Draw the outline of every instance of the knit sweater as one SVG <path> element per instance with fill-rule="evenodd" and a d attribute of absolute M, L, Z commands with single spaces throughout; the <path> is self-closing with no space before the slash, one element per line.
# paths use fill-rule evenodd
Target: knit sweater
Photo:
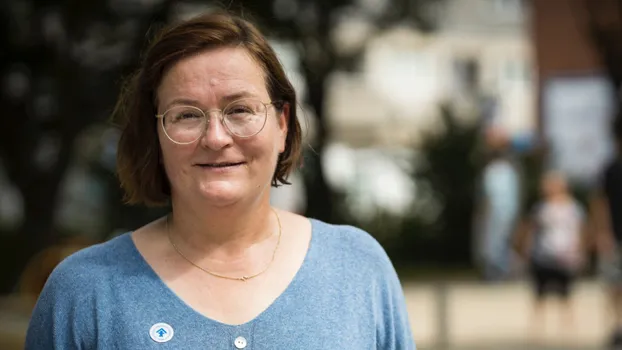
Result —
<path fill-rule="evenodd" d="M 249 322 L 239 325 L 228 325 L 206 317 L 188 306 L 162 281 L 138 251 L 129 232 L 103 243 L 86 248 L 70 256 L 58 265 L 50 276 L 34 309 L 26 337 L 26 349 L 279 349 L 355 349 L 415 350 L 415 346 L 408 319 L 403 292 L 394 268 L 382 247 L 368 233 L 350 226 L 338 226 L 311 219 L 312 233 L 310 245 L 301 267 L 285 291 L 265 310 Z"/>

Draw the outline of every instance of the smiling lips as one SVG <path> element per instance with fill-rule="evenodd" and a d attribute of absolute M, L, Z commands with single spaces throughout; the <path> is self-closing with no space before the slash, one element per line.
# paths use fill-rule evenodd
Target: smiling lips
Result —
<path fill-rule="evenodd" d="M 215 163 L 205 163 L 195 164 L 198 166 L 208 168 L 224 168 L 238 166 L 246 163 L 244 162 L 219 162 Z"/>

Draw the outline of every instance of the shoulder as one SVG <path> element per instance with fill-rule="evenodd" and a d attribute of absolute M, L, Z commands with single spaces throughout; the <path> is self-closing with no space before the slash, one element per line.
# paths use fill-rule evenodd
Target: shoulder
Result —
<path fill-rule="evenodd" d="M 349 287 L 340 289 L 354 292 L 363 295 L 369 295 L 370 299 L 361 298 L 357 300 L 367 300 L 371 304 L 359 305 L 359 308 L 371 310 L 374 315 L 378 348 L 389 349 L 414 349 L 414 344 L 401 282 L 385 250 L 377 240 L 367 232 L 354 226 L 329 224 L 311 218 L 314 236 L 312 240 L 314 251 L 320 254 L 323 263 L 319 266 L 322 270 L 321 279 L 335 281 L 341 286 L 345 284 Z"/>
<path fill-rule="evenodd" d="M 105 299 L 110 287 L 108 282 L 114 278 L 115 272 L 120 270 L 120 266 L 127 265 L 125 256 L 131 255 L 131 239 L 128 233 L 112 240 L 83 249 L 69 256 L 56 266 L 48 278 L 33 310 L 26 337 L 26 349 L 57 348 L 92 348 L 96 337 L 96 315 L 101 308 L 97 304 Z"/>
<path fill-rule="evenodd" d="M 374 268 L 381 268 L 382 270 L 393 269 L 392 264 L 385 250 L 377 240 L 369 233 L 359 228 L 348 225 L 338 225 L 326 223 L 312 218 L 313 234 L 317 236 L 312 241 L 321 247 L 324 254 L 329 255 L 332 260 L 337 259 L 343 262 L 354 262 L 360 267 L 367 265 Z"/>
<path fill-rule="evenodd" d="M 377 347 L 384 349 L 414 349 L 414 342 L 402 286 L 398 276 L 386 252 L 376 239 L 367 232 L 356 227 L 345 225 L 333 225 L 312 219 L 314 227 L 314 233 L 325 254 L 332 254 L 324 257 L 330 266 L 339 269 L 343 278 L 340 282 L 347 281 L 348 286 L 356 286 L 359 291 L 365 291 L 374 298 L 368 304 L 361 307 L 371 309 L 374 315 L 377 339 Z M 324 276 L 330 275 L 330 269 L 326 267 Z"/>
<path fill-rule="evenodd" d="M 377 254 L 384 251 L 378 241 L 369 233 L 357 227 L 349 225 L 343 225 L 331 224 L 321 221 L 315 219 L 311 219 L 314 233 L 320 236 L 324 242 L 333 245 L 338 245 L 341 249 L 351 250 L 357 253 Z"/>
<path fill-rule="evenodd" d="M 63 288 L 66 286 L 71 286 L 73 290 L 84 288 L 91 287 L 98 281 L 107 280 L 106 276 L 112 275 L 124 266 L 127 261 L 132 258 L 131 249 L 131 238 L 129 232 L 102 243 L 97 244 L 80 250 L 70 255 L 59 263 L 54 269 L 50 275 L 46 283 L 46 288 Z"/>
<path fill-rule="evenodd" d="M 105 300 L 110 291 L 111 286 L 122 283 L 121 279 L 128 274 L 123 269 L 131 268 L 132 264 L 128 262 L 128 257 L 131 257 L 132 242 L 129 233 L 109 240 L 109 241 L 88 247 L 70 255 L 58 264 L 50 274 L 40 294 L 32 318 L 43 320 L 52 317 L 56 317 L 58 313 L 65 313 L 71 310 L 85 316 L 93 311 L 93 303 Z"/>

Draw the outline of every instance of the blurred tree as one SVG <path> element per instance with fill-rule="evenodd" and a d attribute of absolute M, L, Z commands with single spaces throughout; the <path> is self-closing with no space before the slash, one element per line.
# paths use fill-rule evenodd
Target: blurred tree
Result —
<path fill-rule="evenodd" d="M 353 70 L 362 56 L 367 39 L 383 30 L 398 24 L 406 24 L 425 31 L 433 29 L 435 4 L 443 0 L 388 0 L 375 2 L 346 0 L 262 0 L 239 1 L 240 6 L 255 16 L 261 25 L 277 38 L 296 43 L 305 81 L 308 104 L 313 108 L 315 131 L 315 138 L 311 149 L 307 149 L 303 162 L 305 184 L 308 195 L 307 212 L 308 216 L 331 222 L 341 221 L 340 210 L 334 205 L 338 197 L 327 184 L 321 164 L 324 152 L 324 146 L 330 136 L 326 126 L 326 86 L 331 74 L 338 70 Z M 362 40 L 347 48 L 339 46 L 338 33 L 346 23 L 362 23 L 361 30 L 368 32 L 362 34 Z"/>
<path fill-rule="evenodd" d="M 90 125 L 106 120 L 117 95 L 119 77 L 134 65 L 139 56 L 138 51 L 150 26 L 166 20 L 172 1 L 155 1 L 148 5 L 141 1 L 115 1 L 97 0 L 87 1 L 20 0 L 1 2 L 0 7 L 0 74 L 2 85 L 0 100 L 3 110 L 2 124 L 3 136 L 0 140 L 0 158 L 2 167 L 23 198 L 24 220 L 15 235 L 2 235 L 13 241 L 3 244 L 3 256 L 10 268 L 0 280 L 0 293 L 7 292 L 14 286 L 27 261 L 36 253 L 56 240 L 54 223 L 61 183 L 72 158 L 77 136 Z"/>
<path fill-rule="evenodd" d="M 423 135 L 421 143 L 414 147 L 414 158 L 411 162 L 415 165 L 411 175 L 416 187 L 416 197 L 409 214 L 405 217 L 397 217 L 387 212 L 380 212 L 371 220 L 358 220 L 356 224 L 380 238 L 391 259 L 398 268 L 464 268 L 472 263 L 472 244 L 477 188 L 482 167 L 485 161 L 481 141 L 481 123 L 477 121 L 467 121 L 448 103 L 441 106 L 440 114 L 442 131 L 428 131 Z"/>
<path fill-rule="evenodd" d="M 8 131 L 0 140 L 0 164 L 23 198 L 24 219 L 16 234 L 2 235 L 12 241 L 4 245 L 3 258 L 11 268 L 0 281 L 0 294 L 11 290 L 28 260 L 37 252 L 59 240 L 54 225 L 61 185 L 73 156 L 78 136 L 90 126 L 106 120 L 118 94 L 120 80 L 135 67 L 140 56 L 139 52 L 151 27 L 165 23 L 177 6 L 205 3 L 200 1 L 155 0 L 148 2 L 137 0 L 62 1 L 58 0 L 17 0 L 0 3 L 0 74 L 3 88 L 0 95 L 4 113 L 2 129 Z M 335 36 L 344 20 L 356 17 L 370 27 L 369 35 L 399 23 L 409 23 L 422 29 L 430 29 L 434 13 L 429 5 L 440 0 L 405 0 L 377 2 L 342 0 L 252 0 L 227 4 L 232 10 L 248 11 L 257 17 L 264 29 L 279 38 L 296 44 L 306 84 L 307 99 L 315 113 L 317 130 L 313 150 L 305 156 L 305 181 L 308 193 L 308 216 L 336 222 L 333 193 L 326 182 L 320 165 L 328 132 L 325 121 L 326 81 L 335 70 L 354 68 L 363 51 L 366 37 L 353 49 L 346 50 L 336 45 Z M 120 198 L 117 181 L 100 166 L 95 171 L 107 179 L 111 203 Z M 115 206 L 111 212 L 126 221 L 130 209 L 122 210 Z"/>
<path fill-rule="evenodd" d="M 480 145 L 480 122 L 462 122 L 459 115 L 448 104 L 441 107 L 443 132 L 427 134 L 419 148 L 423 164 L 414 172 L 413 177 L 418 189 L 418 197 L 413 212 L 417 213 L 404 224 L 402 240 L 417 240 L 408 244 L 403 241 L 393 249 L 396 256 L 403 256 L 402 260 L 409 261 L 408 257 L 418 256 L 419 262 L 435 263 L 441 265 L 463 265 L 471 262 L 471 253 L 473 222 L 478 181 L 483 161 Z M 415 230 L 427 233 L 418 237 L 408 233 Z"/>

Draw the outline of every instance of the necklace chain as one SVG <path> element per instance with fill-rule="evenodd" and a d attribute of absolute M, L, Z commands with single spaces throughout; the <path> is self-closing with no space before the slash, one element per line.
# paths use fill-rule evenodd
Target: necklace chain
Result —
<path fill-rule="evenodd" d="M 224 279 L 240 281 L 244 282 L 248 280 L 256 277 L 262 274 L 269 269 L 273 262 L 280 244 L 282 232 L 282 228 L 279 216 L 277 212 L 272 208 L 271 208 L 276 217 L 279 229 L 278 239 L 270 261 L 263 270 L 255 274 L 246 276 L 237 277 L 233 277 L 227 276 L 212 272 L 200 266 L 194 262 L 181 252 L 177 245 L 173 242 L 170 231 L 169 222 L 170 215 L 167 215 L 166 222 L 166 228 L 168 239 L 172 246 L 179 255 L 185 260 L 189 263 L 202 271 L 215 277 Z"/>

